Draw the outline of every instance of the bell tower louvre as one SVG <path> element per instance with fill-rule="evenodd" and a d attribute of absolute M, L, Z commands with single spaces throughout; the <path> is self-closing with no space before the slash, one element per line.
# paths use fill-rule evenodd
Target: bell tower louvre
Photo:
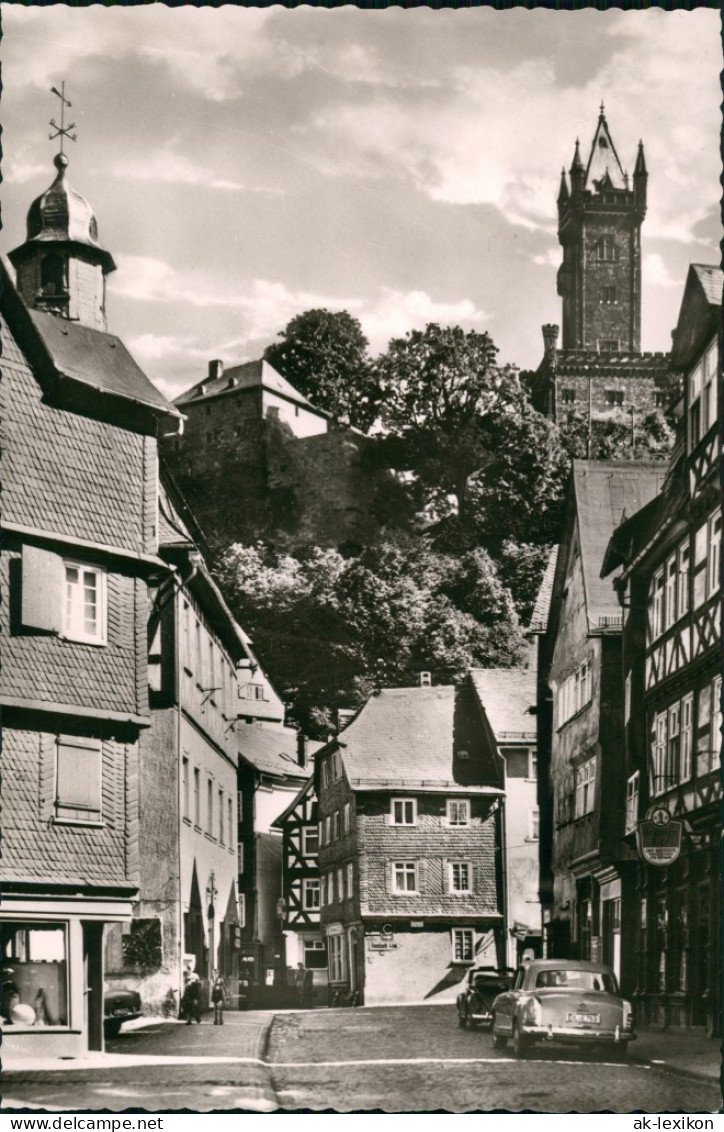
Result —
<path fill-rule="evenodd" d="M 562 301 L 562 341 L 558 347 L 559 327 L 551 323 L 543 326 L 544 351 L 542 361 L 529 383 L 534 406 L 556 421 L 581 414 L 592 419 L 615 418 L 624 414 L 630 422 L 640 415 L 669 407 L 679 384 L 670 370 L 668 353 L 641 351 L 641 230 L 647 207 L 648 174 L 642 141 L 639 145 L 632 177 L 623 167 L 616 150 L 602 102 L 591 147 L 585 165 L 578 139 L 569 171 L 562 169 L 557 200 L 558 236 L 564 255 L 557 276 L 557 291 Z"/>

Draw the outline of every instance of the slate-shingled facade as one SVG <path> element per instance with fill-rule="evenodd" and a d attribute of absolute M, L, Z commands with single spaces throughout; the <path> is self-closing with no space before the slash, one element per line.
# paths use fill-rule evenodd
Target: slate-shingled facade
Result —
<path fill-rule="evenodd" d="M 30 311 L 2 268 L 3 353 L 1 436 L 3 455 L 3 543 L 0 630 L 4 644 L 0 700 L 3 708 L 2 1011 L 7 1056 L 74 1056 L 103 1046 L 103 936 L 105 924 L 129 920 L 139 881 L 139 733 L 149 725 L 146 632 L 149 580 L 167 570 L 157 555 L 156 502 L 157 434 L 177 427 L 179 414 L 152 386 L 113 336 L 50 313 Z M 42 241 L 27 250 L 26 262 L 46 253 Z M 61 234 L 55 233 L 54 253 L 65 249 Z M 103 306 L 100 294 L 91 305 L 96 312 Z M 73 243 L 72 254 L 87 254 Z"/>
<path fill-rule="evenodd" d="M 503 963 L 503 884 L 501 866 L 502 769 L 491 733 L 469 680 L 461 687 L 427 687 L 384 690 L 372 696 L 347 728 L 316 755 L 315 786 L 319 800 L 322 923 L 327 942 L 331 1002 L 363 1001 L 367 1004 L 399 1001 L 452 1000 L 468 967 L 475 962 Z"/>

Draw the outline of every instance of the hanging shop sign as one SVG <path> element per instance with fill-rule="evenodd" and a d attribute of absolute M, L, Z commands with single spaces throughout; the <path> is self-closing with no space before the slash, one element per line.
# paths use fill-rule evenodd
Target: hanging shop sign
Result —
<path fill-rule="evenodd" d="M 637 847 L 639 855 L 647 864 L 661 866 L 671 865 L 680 856 L 683 822 L 672 820 L 668 811 L 662 807 L 654 807 L 649 813 L 646 820 L 639 822 L 637 828 Z"/>

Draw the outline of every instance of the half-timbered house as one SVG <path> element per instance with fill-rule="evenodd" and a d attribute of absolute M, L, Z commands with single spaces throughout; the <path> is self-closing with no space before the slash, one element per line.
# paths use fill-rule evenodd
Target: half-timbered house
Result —
<path fill-rule="evenodd" d="M 621 612 L 612 582 L 599 576 L 610 535 L 624 514 L 631 514 L 655 496 L 663 481 L 666 465 L 575 461 L 571 478 L 567 516 L 557 557 L 552 592 L 545 623 L 537 628 L 545 637 L 540 650 L 538 744 L 541 818 L 551 834 L 540 847 L 550 853 L 550 860 L 541 859 L 541 898 L 544 908 L 547 954 L 599 959 L 612 963 L 626 986 L 632 971 L 621 955 L 629 941 L 622 936 L 620 911 L 626 883 L 633 883 L 625 868 L 633 853 L 624 841 L 624 816 L 618 788 L 623 776 L 623 683 L 621 673 Z"/>
<path fill-rule="evenodd" d="M 685 380 L 678 440 L 662 492 L 616 531 L 608 549 L 605 571 L 623 568 L 618 584 L 625 620 L 623 651 L 626 758 L 625 798 L 622 790 L 618 805 L 625 808 L 625 835 L 633 853 L 638 837 L 639 855 L 634 874 L 634 996 L 641 1019 L 658 1025 L 718 1027 L 719 1012 L 720 832 L 721 668 L 721 492 L 719 473 L 721 446 L 718 420 L 719 322 L 723 277 L 720 268 L 696 265 L 690 267 L 673 342 L 672 361 Z M 648 816 L 659 828 L 657 853 L 645 844 Z"/>
<path fill-rule="evenodd" d="M 294 968 L 300 963 L 313 974 L 314 1001 L 326 1001 L 327 971 L 326 945 L 320 923 L 320 876 L 318 860 L 319 836 L 318 808 L 313 775 L 308 780 L 284 812 L 272 823 L 273 827 L 281 830 L 283 839 L 283 907 L 287 965 Z"/>

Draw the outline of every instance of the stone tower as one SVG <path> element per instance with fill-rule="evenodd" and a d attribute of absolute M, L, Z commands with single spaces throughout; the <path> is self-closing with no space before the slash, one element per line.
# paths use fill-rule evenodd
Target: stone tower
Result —
<path fill-rule="evenodd" d="M 587 164 L 583 164 L 578 140 L 568 177 L 562 172 L 558 201 L 558 236 L 563 249 L 563 261 L 558 273 L 558 293 L 562 298 L 562 350 L 583 350 L 601 353 L 640 353 L 641 344 L 641 256 L 640 233 L 646 210 L 647 178 L 643 147 L 640 141 L 632 181 L 622 167 L 611 136 L 602 104 Z"/>
<path fill-rule="evenodd" d="M 68 184 L 66 177 L 68 158 L 61 151 L 54 159 L 57 175 L 51 186 L 32 203 L 27 215 L 27 240 L 8 254 L 16 270 L 18 290 L 29 307 L 50 313 L 101 331 L 106 331 L 105 294 L 105 276 L 116 268 L 112 256 L 99 245 L 96 219 L 89 203 Z"/>

